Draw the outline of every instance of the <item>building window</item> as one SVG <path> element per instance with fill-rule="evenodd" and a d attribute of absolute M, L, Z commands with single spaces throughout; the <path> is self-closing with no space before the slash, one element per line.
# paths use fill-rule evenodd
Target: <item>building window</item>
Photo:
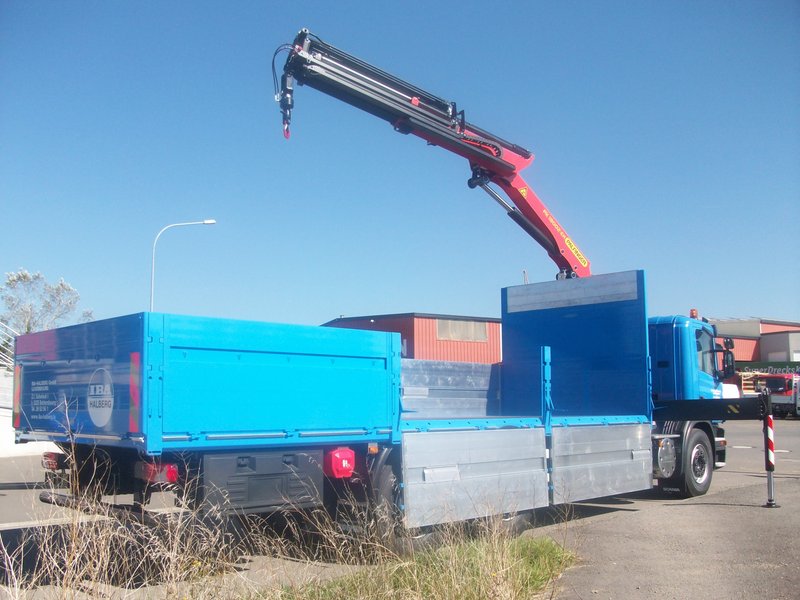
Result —
<path fill-rule="evenodd" d="M 459 341 L 488 342 L 488 326 L 486 322 L 482 322 L 458 320 L 437 319 L 437 338 L 440 340 Z"/>

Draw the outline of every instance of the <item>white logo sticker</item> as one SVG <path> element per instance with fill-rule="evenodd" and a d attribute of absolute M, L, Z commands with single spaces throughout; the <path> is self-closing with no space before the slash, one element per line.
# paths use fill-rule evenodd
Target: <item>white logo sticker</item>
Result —
<path fill-rule="evenodd" d="M 90 417 L 93 423 L 98 427 L 104 427 L 110 420 L 112 414 L 114 403 L 113 383 L 110 373 L 105 369 L 101 369 L 96 370 L 92 375 L 89 382 L 87 394 L 87 404 Z"/>

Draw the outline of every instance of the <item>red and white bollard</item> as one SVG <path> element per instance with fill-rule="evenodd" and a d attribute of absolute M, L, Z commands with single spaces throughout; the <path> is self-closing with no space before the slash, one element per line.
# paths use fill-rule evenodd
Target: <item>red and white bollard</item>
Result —
<path fill-rule="evenodd" d="M 762 506 L 769 508 L 775 508 L 779 507 L 775 500 L 773 475 L 775 467 L 774 423 L 772 414 L 771 399 L 768 397 L 766 402 L 767 408 L 763 426 L 764 434 L 765 462 L 765 467 L 767 474 L 767 492 L 768 496 L 766 504 Z"/>

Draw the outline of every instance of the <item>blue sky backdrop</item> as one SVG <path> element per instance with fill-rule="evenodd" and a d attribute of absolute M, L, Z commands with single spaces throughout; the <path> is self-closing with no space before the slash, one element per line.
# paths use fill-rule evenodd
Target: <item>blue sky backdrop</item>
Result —
<path fill-rule="evenodd" d="M 467 189 L 467 161 L 415 138 L 398 135 L 387 124 L 312 89 L 298 88 L 291 141 L 284 141 L 272 84 L 271 61 L 274 49 L 306 26 L 329 43 L 457 104 L 472 123 L 532 150 L 537 158 L 524 176 L 590 259 L 595 273 L 645 268 L 652 314 L 685 313 L 693 306 L 706 316 L 800 320 L 800 7 L 797 1 L 601 2 L 432 2 L 72 2 L 3 0 L 0 4 L 0 264 L 4 273 L 22 267 L 73 283 L 98 319 L 148 309 L 151 248 L 157 230 L 169 223 L 215 218 L 218 225 L 168 230 L 158 244 L 155 308 L 169 312 L 312 324 L 340 316 L 417 311 L 498 317 L 500 288 L 521 283 L 525 269 L 531 281 L 551 280 L 557 270 L 545 253 L 481 191 Z"/>

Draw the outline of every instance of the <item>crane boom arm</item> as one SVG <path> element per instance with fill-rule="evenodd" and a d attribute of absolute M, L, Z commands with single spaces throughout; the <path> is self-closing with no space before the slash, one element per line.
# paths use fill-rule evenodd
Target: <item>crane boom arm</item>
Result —
<path fill-rule="evenodd" d="M 467 122 L 463 110 L 459 111 L 455 103 L 437 97 L 381 70 L 324 42 L 304 28 L 299 32 L 291 46 L 287 46 L 289 54 L 284 67 L 277 99 L 282 111 L 284 134 L 288 139 L 294 99 L 294 82 L 309 86 L 389 122 L 399 133 L 416 135 L 431 144 L 442 147 L 468 160 L 472 171 L 468 184 L 472 188 L 481 187 L 505 209 L 511 218 L 540 244 L 560 269 L 559 278 L 590 276 L 589 262 L 556 219 L 521 176 L 520 172 L 534 160 L 531 152 Z M 498 186 L 512 202 L 507 202 L 490 184 Z"/>

